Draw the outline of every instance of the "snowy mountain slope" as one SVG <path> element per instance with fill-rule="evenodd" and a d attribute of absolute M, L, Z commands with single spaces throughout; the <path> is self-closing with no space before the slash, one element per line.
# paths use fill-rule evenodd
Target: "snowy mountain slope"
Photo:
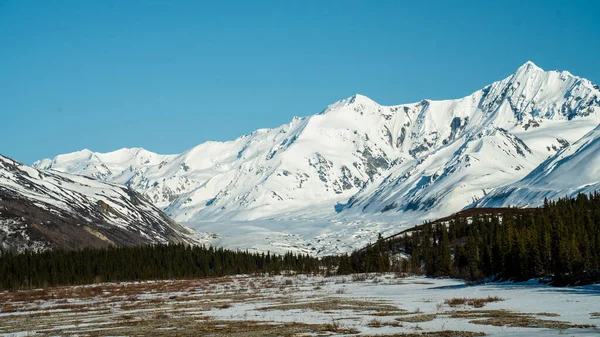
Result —
<path fill-rule="evenodd" d="M 385 130 L 403 122 L 407 118 L 404 114 L 390 120 L 382 119 L 379 106 L 361 95 L 334 104 L 322 113 L 309 118 L 296 118 L 289 124 L 270 130 L 259 130 L 251 134 L 226 143 L 208 142 L 176 156 L 164 156 L 158 164 L 152 162 L 139 166 L 128 163 L 98 163 L 97 158 L 104 156 L 85 151 L 87 159 L 81 162 L 81 152 L 35 163 L 36 167 L 100 177 L 114 182 L 125 183 L 140 191 L 179 220 L 218 218 L 248 219 L 273 215 L 273 211 L 279 213 L 321 203 L 326 201 L 332 204 L 346 200 L 372 179 L 393 164 L 390 157 L 394 157 L 395 145 L 390 145 Z M 126 168 L 122 171 L 111 173 L 105 169 L 119 165 Z"/>
<path fill-rule="evenodd" d="M 576 142 L 552 156 L 521 180 L 496 190 L 478 202 L 477 206 L 492 207 L 496 205 L 532 206 L 541 205 L 545 197 L 550 200 L 567 196 L 571 197 L 579 193 L 592 193 L 600 190 L 600 125 Z"/>
<path fill-rule="evenodd" d="M 113 182 L 124 183 L 144 194 L 178 220 L 219 219 L 245 220 L 270 217 L 325 202 L 332 206 L 353 196 L 346 209 L 360 207 L 361 211 L 401 210 L 414 209 L 414 204 L 432 203 L 455 210 L 483 196 L 484 191 L 521 179 L 550 155 L 585 134 L 598 124 L 600 113 L 600 92 L 595 84 L 566 72 L 546 72 L 529 61 L 509 77 L 459 100 L 435 101 L 426 100 L 418 103 L 388 107 L 379 105 L 365 96 L 357 95 L 331 105 L 321 113 L 307 118 L 296 118 L 290 123 L 275 129 L 264 129 L 225 143 L 207 142 L 178 155 L 159 155 L 140 149 L 125 149 L 105 154 L 83 151 L 37 162 L 35 167 L 92 176 Z"/>
<path fill-rule="evenodd" d="M 383 106 L 364 96 L 356 95 L 332 104 L 319 114 L 304 118 L 294 118 L 290 123 L 274 129 L 262 129 L 228 142 L 207 142 L 178 155 L 159 155 L 140 149 L 122 149 L 105 155 L 86 150 L 36 162 L 34 167 L 97 177 L 114 183 L 124 183 L 143 194 L 177 220 L 187 222 L 198 228 L 220 229 L 210 221 L 225 221 L 235 228 L 243 221 L 257 220 L 257 236 L 268 232 L 273 245 L 289 245 L 317 251 L 335 251 L 340 245 L 362 244 L 363 236 L 357 234 L 359 229 L 370 226 L 381 231 L 410 219 L 413 223 L 450 214 L 476 202 L 495 189 L 521 180 L 549 157 L 578 140 L 600 123 L 600 88 L 589 81 L 566 72 L 545 71 L 528 61 L 512 75 L 461 99 L 440 101 L 426 100 L 416 103 L 393 106 Z M 294 226 L 268 224 L 281 219 L 301 221 Z M 309 231 L 297 228 L 302 223 L 307 224 Z M 338 222 L 361 225 L 343 227 Z M 240 242 L 232 237 L 232 241 L 222 238 L 221 242 Z M 235 231 L 227 228 L 228 235 L 235 236 Z M 299 235 L 288 239 L 287 234 Z"/>
<path fill-rule="evenodd" d="M 130 245 L 148 243 L 182 242 L 191 244 L 196 243 L 199 237 L 191 230 L 181 226 L 171 220 L 161 211 L 136 192 L 126 187 L 98 181 L 90 178 L 63 173 L 38 170 L 0 155 L 0 250 L 41 250 L 54 247 L 69 249 L 88 247 L 100 247 L 110 245 Z"/>
<path fill-rule="evenodd" d="M 431 102 L 424 125 L 432 125 L 424 136 L 432 150 L 394 169 L 378 184 L 373 184 L 356 195 L 347 204 L 346 208 L 358 208 L 362 211 L 409 211 L 420 210 L 435 216 L 456 211 L 476 201 L 492 189 L 521 179 L 550 155 L 578 139 L 598 124 L 600 113 L 600 93 L 596 85 L 565 72 L 545 72 L 531 63 L 527 63 L 509 78 L 491 85 L 461 100 L 453 101 Z"/>

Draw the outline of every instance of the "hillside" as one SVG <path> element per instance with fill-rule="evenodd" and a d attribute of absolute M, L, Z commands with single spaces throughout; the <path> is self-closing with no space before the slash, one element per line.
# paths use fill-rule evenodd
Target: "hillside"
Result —
<path fill-rule="evenodd" d="M 86 177 L 35 169 L 0 155 L 0 254 L 4 251 L 22 251 L 27 250 L 40 251 L 57 248 L 66 249 L 78 249 L 87 247 L 128 246 L 143 244 L 172 242 L 177 243 L 195 244 L 202 241 L 201 235 L 176 223 L 138 193 L 128 187 L 99 181 Z"/>

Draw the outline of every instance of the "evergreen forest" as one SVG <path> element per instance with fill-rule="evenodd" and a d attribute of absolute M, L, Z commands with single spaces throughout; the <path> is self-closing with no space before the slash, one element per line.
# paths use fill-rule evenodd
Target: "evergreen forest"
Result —
<path fill-rule="evenodd" d="M 105 249 L 89 249 L 70 251 L 58 250 L 35 253 L 28 252 L 19 254 L 7 253 L 0 257 L 0 289 L 20 289 L 64 285 L 77 285 L 104 282 L 135 281 L 148 280 L 217 277 L 226 275 L 263 273 L 278 274 L 283 271 L 298 273 L 318 273 L 321 266 L 331 259 L 320 260 L 308 255 L 297 254 L 273 255 L 269 253 L 253 253 L 209 247 L 198 246 L 192 247 L 179 244 L 170 245 L 151 245 L 132 247 L 113 247 Z"/>
<path fill-rule="evenodd" d="M 452 277 L 475 281 L 492 278 L 496 280 L 524 280 L 541 277 L 558 286 L 588 284 L 600 281 L 600 193 L 580 194 L 574 198 L 564 198 L 554 201 L 545 200 L 543 207 L 522 209 L 514 208 L 502 208 L 470 209 L 442 219 L 420 225 L 387 238 L 380 237 L 376 242 L 350 254 L 318 258 L 305 254 L 290 254 L 278 255 L 200 246 L 187 246 L 179 244 L 126 247 L 111 247 L 106 249 L 56 250 L 42 252 L 6 253 L 0 256 L 0 289 L 14 289 L 109 282 L 214 277 L 238 274 L 274 274 L 287 273 L 310 274 L 344 274 L 374 272 L 393 272 L 441 277 Z"/>
<path fill-rule="evenodd" d="M 498 280 L 525 280 L 535 278 L 546 278 L 555 285 L 573 285 L 586 284 L 600 281 L 600 193 L 580 194 L 573 198 L 564 198 L 554 201 L 545 200 L 542 208 L 471 209 L 440 220 L 424 224 L 386 239 L 381 237 L 374 243 L 365 248 L 340 258 L 339 273 L 372 272 L 394 271 L 438 277 L 454 277 L 474 281 L 492 277 Z"/>

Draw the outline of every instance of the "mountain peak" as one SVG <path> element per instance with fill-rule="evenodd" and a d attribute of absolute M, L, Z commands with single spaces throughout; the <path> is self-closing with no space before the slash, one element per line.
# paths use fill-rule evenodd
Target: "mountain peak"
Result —
<path fill-rule="evenodd" d="M 531 61 L 528 61 L 525 63 L 517 69 L 517 73 L 525 73 L 533 71 L 541 71 L 543 72 L 544 70 Z"/>
<path fill-rule="evenodd" d="M 323 111 L 319 113 L 320 115 L 328 113 L 328 112 L 336 110 L 346 106 L 358 104 L 367 105 L 373 105 L 378 104 L 368 97 L 360 94 L 354 94 L 354 95 L 338 101 L 326 107 Z"/>
<path fill-rule="evenodd" d="M 551 70 L 547 71 L 538 66 L 534 63 L 532 61 L 528 61 L 518 68 L 515 74 L 516 75 L 518 76 L 526 74 L 530 74 L 553 73 L 562 74 L 562 76 L 580 78 L 565 70 Z"/>
<path fill-rule="evenodd" d="M 370 104 L 375 103 L 373 100 L 368 97 L 357 93 L 357 94 L 354 95 L 348 98 L 348 102 L 351 104 L 355 103 L 358 104 Z"/>

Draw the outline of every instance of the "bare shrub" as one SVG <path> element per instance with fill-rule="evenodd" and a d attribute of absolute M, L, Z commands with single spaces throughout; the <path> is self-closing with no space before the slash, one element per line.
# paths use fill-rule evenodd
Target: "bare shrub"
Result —
<path fill-rule="evenodd" d="M 352 281 L 355 282 L 363 282 L 367 280 L 368 278 L 369 277 L 365 274 L 353 274 L 352 277 Z"/>
<path fill-rule="evenodd" d="M 383 325 L 381 320 L 377 318 L 373 318 L 372 320 L 368 322 L 368 326 L 373 327 L 382 327 Z"/>
<path fill-rule="evenodd" d="M 216 307 L 219 309 L 226 309 L 231 308 L 231 304 L 229 303 L 224 303 Z"/>
<path fill-rule="evenodd" d="M 347 289 L 343 287 L 342 288 L 338 288 L 336 291 L 336 294 L 345 294 L 347 293 Z"/>
<path fill-rule="evenodd" d="M 326 324 L 323 328 L 322 330 L 325 331 L 337 333 L 342 334 L 356 334 L 360 332 L 361 331 L 351 328 L 349 328 L 332 319 L 332 321 L 330 324 Z"/>

